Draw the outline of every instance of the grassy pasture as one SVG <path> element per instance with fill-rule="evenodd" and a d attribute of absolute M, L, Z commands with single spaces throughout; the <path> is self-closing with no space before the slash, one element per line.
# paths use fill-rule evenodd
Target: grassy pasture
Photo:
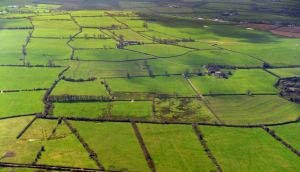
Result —
<path fill-rule="evenodd" d="M 201 93 L 206 94 L 212 93 L 217 94 L 233 94 L 237 93 L 242 94 L 246 94 L 248 90 L 254 93 L 277 93 L 278 91 L 273 85 L 277 82 L 277 78 L 260 69 L 253 69 L 249 70 L 245 69 L 239 70 L 232 70 L 232 75 L 228 79 L 218 78 L 214 76 L 210 76 L 192 77 L 191 80 L 196 87 L 198 88 Z"/>
<path fill-rule="evenodd" d="M 79 32 L 79 28 L 78 27 L 73 21 L 61 20 L 47 20 L 41 21 L 33 21 L 33 25 L 35 26 L 35 29 L 33 33 L 33 36 L 38 37 L 53 37 L 68 38 L 78 32 Z"/>
<path fill-rule="evenodd" d="M 30 142 L 26 140 L 17 140 L 16 138 L 19 133 L 33 118 L 34 117 L 24 117 L 20 118 L 15 118 L 11 119 L 3 120 L 0 121 L 0 153 L 1 157 L 0 162 L 7 162 L 22 163 L 26 163 L 31 164 L 34 159 L 41 146 L 42 143 L 39 141 L 32 141 Z M 7 153 L 12 153 L 15 155 L 7 157 L 3 156 Z M 13 125 L 13 130 L 12 128 Z"/>
<path fill-rule="evenodd" d="M 113 25 L 119 26 L 122 27 L 126 27 L 124 26 L 113 18 L 108 16 L 104 16 L 102 17 L 76 17 L 75 19 L 78 23 L 80 26 L 91 27 L 98 27 L 102 28 L 111 27 Z"/>
<path fill-rule="evenodd" d="M 101 30 L 94 28 L 83 28 L 81 33 L 76 36 L 76 38 L 101 38 L 103 37 L 104 38 L 110 38 L 107 35 L 102 32 L 101 31 Z M 100 36 L 101 34 L 101 37 Z"/>
<path fill-rule="evenodd" d="M 199 49 L 207 49 L 211 50 L 218 49 L 218 48 L 213 46 L 212 47 L 213 43 L 204 41 L 196 41 L 194 42 L 179 42 L 178 44 L 183 46 Z"/>
<path fill-rule="evenodd" d="M 174 95 L 189 96 L 193 96 L 194 94 L 192 90 L 185 79 L 181 76 L 173 76 L 167 77 L 161 76 L 163 77 L 158 77 L 152 78 L 152 77 L 130 78 L 131 79 L 125 78 L 107 79 L 106 81 L 110 86 L 113 92 L 114 93 L 129 92 L 136 93 L 134 92 L 141 93 L 150 93 L 165 94 Z"/>
<path fill-rule="evenodd" d="M 269 127 L 276 132 L 275 133 L 285 141 L 291 145 L 296 149 L 299 151 L 300 149 L 300 137 L 299 133 L 300 131 L 300 127 L 299 123 L 296 123 L 292 124 L 284 125 L 272 127 Z"/>
<path fill-rule="evenodd" d="M 149 39 L 148 39 L 142 35 L 136 32 L 129 29 L 121 29 L 112 31 L 117 37 L 120 37 L 121 34 L 124 38 L 124 40 L 129 41 L 137 41 L 146 43 L 150 43 L 153 41 Z"/>
<path fill-rule="evenodd" d="M 178 38 L 164 33 L 162 33 L 155 31 L 146 31 L 144 32 L 140 32 L 140 34 L 144 35 L 152 39 L 155 38 L 164 39 L 173 40 Z"/>
<path fill-rule="evenodd" d="M 142 62 L 116 62 L 112 63 L 106 62 L 93 62 L 79 61 L 71 64 L 71 68 L 65 73 L 65 76 L 77 79 L 82 78 L 86 78 L 95 77 L 100 78 L 104 77 L 121 76 L 127 76 L 127 74 L 134 75 L 147 75 L 147 71 L 145 70 Z"/>
<path fill-rule="evenodd" d="M 138 126 L 149 152 L 153 160 L 156 167 L 157 171 L 196 171 L 213 171 L 217 169 L 212 163 L 205 153 L 203 148 L 197 138 L 197 137 L 192 128 L 192 126 L 184 125 L 164 125 L 138 124 Z"/>
<path fill-rule="evenodd" d="M 126 49 L 128 49 L 140 52 L 149 54 L 160 57 L 165 57 L 176 56 L 181 55 L 188 52 L 188 51 L 192 51 L 189 49 L 180 47 L 172 45 L 160 44 L 145 44 L 143 45 L 127 46 Z M 169 51 L 166 51 L 167 50 Z"/>
<path fill-rule="evenodd" d="M 103 164 L 106 170 L 143 171 L 149 171 L 148 167 L 137 139 L 136 139 L 132 128 L 129 123 L 111 123 L 107 122 L 101 123 L 92 123 L 72 122 L 73 126 L 78 130 L 80 134 L 94 151 L 96 152 L 100 160 Z"/>
<path fill-rule="evenodd" d="M 188 121 L 215 122 L 215 119 L 213 115 L 205 105 L 202 101 L 195 99 L 177 99 L 171 98 L 173 99 L 155 99 L 155 118 L 165 120 L 184 121 Z"/>
<path fill-rule="evenodd" d="M 86 60 L 113 61 L 121 61 L 130 60 L 145 59 L 152 58 L 152 56 L 146 55 L 139 53 L 131 51 L 124 49 L 95 49 L 93 50 L 76 50 L 74 55 L 77 60 L 77 58 L 80 60 Z"/>
<path fill-rule="evenodd" d="M 0 83 L 0 90 L 17 90 L 24 89 L 45 88 L 50 88 L 50 87 L 56 78 L 57 80 L 58 74 L 64 69 L 62 68 L 42 68 L 34 67 L 36 68 L 20 67 L 0 67 L 0 76 L 1 74 Z"/>
<path fill-rule="evenodd" d="M 106 11 L 94 10 L 79 10 L 77 11 L 72 11 L 68 12 L 72 15 L 71 16 L 81 17 L 96 16 L 104 16 L 104 12 Z"/>
<path fill-rule="evenodd" d="M 211 107 L 218 116 L 222 120 L 226 123 L 237 124 L 251 124 L 272 123 L 276 123 L 288 121 L 295 120 L 300 116 L 300 105 L 286 100 L 278 96 L 274 95 L 275 96 L 226 96 L 206 97 Z"/>
<path fill-rule="evenodd" d="M 21 62 L 20 60 L 22 56 L 22 46 L 25 42 L 25 40 L 28 35 L 29 30 L 0 30 L 0 39 L 6 41 L 0 41 L 0 64 L 22 64 L 22 60 Z"/>
<path fill-rule="evenodd" d="M 19 28 L 32 27 L 32 26 L 29 20 L 27 19 L 0 19 L 0 28 Z"/>
<path fill-rule="evenodd" d="M 44 15 L 36 16 L 31 19 L 35 20 L 71 20 L 71 19 L 70 15 L 66 14 L 52 14 L 50 15 Z"/>
<path fill-rule="evenodd" d="M 52 135 L 48 141 L 44 143 L 45 148 L 45 152 L 43 152 L 41 158 L 38 162 L 38 164 L 56 165 L 65 166 L 81 167 L 90 168 L 98 168 L 93 160 L 89 158 L 89 155 L 81 144 L 77 139 L 75 136 L 63 122 L 62 124 L 58 126 L 56 132 L 53 136 Z"/>
<path fill-rule="evenodd" d="M 270 71 L 278 75 L 283 78 L 290 77 L 299 77 L 300 75 L 300 68 L 278 68 L 276 69 L 267 69 Z"/>
<path fill-rule="evenodd" d="M 72 82 L 61 80 L 55 88 L 52 93 L 52 95 L 62 95 L 66 94 L 71 95 L 84 95 L 103 96 L 108 96 L 108 94 L 103 84 L 98 80 L 94 81 L 78 82 Z"/>
<path fill-rule="evenodd" d="M 54 103 L 54 116 L 73 117 L 98 118 L 101 117 L 117 119 L 130 118 L 128 117 L 135 118 L 150 118 L 152 112 L 151 107 L 151 102 L 149 101 L 137 101 L 133 102 L 125 101 L 115 101 L 111 102 L 93 102 L 63 103 Z"/>
<path fill-rule="evenodd" d="M 92 48 L 116 48 L 117 42 L 115 40 L 111 39 L 73 39 L 70 43 L 71 46 L 75 48 L 87 48 L 85 49 Z"/>
<path fill-rule="evenodd" d="M 43 91 L 31 91 L 33 92 L 28 92 L 8 93 L 0 93 L 0 117 L 12 116 L 17 115 L 27 114 L 36 113 L 42 112 L 44 107 L 42 100 L 43 96 L 45 92 Z"/>
<path fill-rule="evenodd" d="M 36 119 L 32 125 L 30 127 L 22 136 L 20 139 L 26 141 L 43 141 L 43 142 L 47 141 L 48 137 L 51 135 L 52 131 L 56 126 L 58 121 L 54 120 L 50 120 Z"/>
<path fill-rule="evenodd" d="M 260 128 L 254 128 L 250 129 L 246 128 L 237 128 L 215 127 L 201 126 L 200 128 L 204 134 L 204 137 L 207 142 L 208 146 L 220 164 L 224 171 L 292 171 L 296 171 L 300 169 L 300 161 L 298 157 L 280 143 L 273 138 L 267 133 Z"/>
<path fill-rule="evenodd" d="M 116 19 L 123 23 L 124 23 L 128 26 L 134 30 L 146 29 L 144 27 L 145 20 L 144 22 L 143 19 L 140 17 L 116 17 Z"/>
<path fill-rule="evenodd" d="M 38 64 L 47 65 L 48 61 L 51 60 L 55 63 L 55 61 L 70 59 L 71 52 L 71 48 L 67 45 L 67 39 L 52 39 L 36 38 L 32 38 L 29 43 L 27 49 L 27 54 L 25 58 L 26 61 L 31 63 L 32 64 Z"/>

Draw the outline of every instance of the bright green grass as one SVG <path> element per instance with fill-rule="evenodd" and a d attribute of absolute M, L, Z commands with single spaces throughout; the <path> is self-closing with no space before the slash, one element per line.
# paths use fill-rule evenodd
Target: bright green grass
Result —
<path fill-rule="evenodd" d="M 155 78 L 149 77 L 131 78 L 129 79 L 125 78 L 111 79 L 107 79 L 107 81 L 111 88 L 113 92 L 137 92 L 148 93 L 169 94 L 173 95 L 172 94 L 184 96 L 191 96 L 195 94 L 193 92 L 186 80 L 181 76 L 173 76 L 167 77 L 161 76 L 163 77 L 153 77 Z"/>
<path fill-rule="evenodd" d="M 37 67 L 33 68 L 23 67 L 0 67 L 0 90 L 17 90 L 24 89 L 45 88 L 49 88 L 52 84 L 57 78 L 59 73 L 64 69 L 62 68 L 41 68 Z"/>
<path fill-rule="evenodd" d="M 59 20 L 48 20 L 44 21 L 33 21 L 33 25 L 35 26 L 35 29 L 33 33 L 33 36 L 38 37 L 59 37 L 68 38 L 78 32 L 79 32 L 79 28 L 78 27 L 73 21 Z"/>
<path fill-rule="evenodd" d="M 299 77 L 300 75 L 300 68 L 279 68 L 275 69 L 267 69 L 274 73 L 280 76 L 281 77 L 285 78 L 286 77 Z"/>
<path fill-rule="evenodd" d="M 163 120 L 166 120 L 171 121 L 169 120 L 178 121 L 190 121 L 195 122 L 193 121 L 209 122 L 214 123 L 216 120 L 212 113 L 210 111 L 205 105 L 202 101 L 195 99 L 187 98 L 177 99 L 171 98 L 173 99 L 155 99 L 155 118 Z"/>
<path fill-rule="evenodd" d="M 42 112 L 44 107 L 42 100 L 43 96 L 45 92 L 43 91 L 32 91 L 30 92 L 7 93 L 0 93 L 0 117 L 19 115 L 27 114 L 38 113 Z"/>
<path fill-rule="evenodd" d="M 145 37 L 141 35 L 136 32 L 129 29 L 122 29 L 118 30 L 114 30 L 113 33 L 118 37 L 120 37 L 121 34 L 124 38 L 124 40 L 129 41 L 137 41 L 146 43 L 150 43 L 153 41 L 149 39 L 148 39 Z"/>
<path fill-rule="evenodd" d="M 235 93 L 246 94 L 248 90 L 254 93 L 276 93 L 279 91 L 273 86 L 276 82 L 277 78 L 260 69 L 253 69 L 251 70 L 232 70 L 232 75 L 228 79 L 218 78 L 214 76 L 210 76 L 192 77 L 191 80 L 195 86 L 199 89 L 200 92 L 204 94 L 213 93 L 233 94 Z"/>
<path fill-rule="evenodd" d="M 74 40 L 70 42 L 70 45 L 75 48 L 116 48 L 117 42 L 115 40 L 111 39 L 74 39 Z"/>
<path fill-rule="evenodd" d="M 147 75 L 147 71 L 144 68 L 143 62 L 113 62 L 115 63 L 107 62 L 88 62 L 80 61 L 78 62 L 72 63 L 70 68 L 65 74 L 65 76 L 78 79 L 79 78 L 86 78 L 95 77 L 99 78 L 103 77 L 122 76 L 127 76 L 127 74 L 134 75 Z"/>
<path fill-rule="evenodd" d="M 41 142 L 37 141 L 33 141 L 31 142 L 23 140 L 17 140 L 16 138 L 19 133 L 33 118 L 34 117 L 23 117 L 21 118 L 15 118 L 11 119 L 3 120 L 0 121 L 0 152 L 1 158 L 5 153 L 10 152 L 12 152 L 16 155 L 12 157 L 8 157 L 0 159 L 1 162 L 25 163 L 31 164 L 34 159 L 41 146 Z"/>
<path fill-rule="evenodd" d="M 69 13 L 73 16 L 103 16 L 105 11 L 95 10 L 79 10 L 77 11 L 70 11 Z"/>
<path fill-rule="evenodd" d="M 78 22 L 80 26 L 93 27 L 102 27 L 100 28 L 111 27 L 113 25 L 121 26 L 125 27 L 120 23 L 116 21 L 116 20 L 111 17 L 107 16 L 103 16 L 105 17 L 77 17 L 74 19 Z"/>
<path fill-rule="evenodd" d="M 213 46 L 212 47 L 213 43 L 202 41 L 204 42 L 198 41 L 194 41 L 196 42 L 179 42 L 178 44 L 183 46 L 199 49 L 217 49 L 217 48 Z"/>
<path fill-rule="evenodd" d="M 214 127 L 202 126 L 199 128 L 203 131 L 205 140 L 207 141 L 208 146 L 219 163 L 224 171 L 293 171 L 300 171 L 300 159 L 293 153 L 279 142 L 277 141 L 261 128 L 238 128 Z"/>
<path fill-rule="evenodd" d="M 182 48 L 183 47 L 178 47 L 173 45 L 159 44 L 146 44 L 144 45 L 139 45 L 131 46 L 127 46 L 126 49 L 128 49 L 145 53 L 160 57 L 165 57 L 176 56 L 181 55 L 189 51 L 191 51 L 190 49 Z"/>
<path fill-rule="evenodd" d="M 22 136 L 20 139 L 26 141 L 47 141 L 48 137 L 51 135 L 52 131 L 56 126 L 57 125 L 57 121 L 56 120 L 52 120 L 36 119 L 30 127 L 26 131 Z"/>
<path fill-rule="evenodd" d="M 123 23 L 124 23 L 130 27 L 130 28 L 135 30 L 137 29 L 139 30 L 145 27 L 144 26 L 145 21 L 143 21 L 141 17 L 129 17 L 119 16 L 121 17 L 116 17 L 116 19 Z"/>
<path fill-rule="evenodd" d="M 146 161 L 143 155 L 142 151 L 133 131 L 129 123 L 111 123 L 107 122 L 101 123 L 92 123 L 72 122 L 73 126 L 78 130 L 80 134 L 93 150 L 97 153 L 98 157 L 104 166 L 106 170 L 117 170 L 126 169 L 129 171 L 149 171 Z"/>
<path fill-rule="evenodd" d="M 163 39 L 172 40 L 177 39 L 177 37 L 171 36 L 167 34 L 162 33 L 154 31 L 144 31 L 146 32 L 142 32 L 140 33 L 152 39 L 156 38 L 157 39 Z"/>
<path fill-rule="evenodd" d="M 71 20 L 70 15 L 66 14 L 60 14 L 56 15 L 42 15 L 31 18 L 34 20 Z"/>
<path fill-rule="evenodd" d="M 300 52 L 300 44 L 299 46 L 300 39 L 295 39 L 277 38 L 275 41 L 259 43 L 242 43 L 238 42 L 229 44 L 221 45 L 224 47 L 249 54 L 261 59 L 271 64 L 272 65 L 276 65 L 285 66 L 298 64 L 300 63 L 300 59 L 298 55 Z"/>
<path fill-rule="evenodd" d="M 41 158 L 38 162 L 38 164 L 56 165 L 61 166 L 86 167 L 84 168 L 97 168 L 97 167 L 94 161 L 90 158 L 88 153 L 76 137 L 69 129 L 66 125 L 67 124 L 61 123 L 63 124 L 59 125 L 57 129 L 55 134 L 46 142 L 45 143 L 45 152 L 43 152 Z"/>
<path fill-rule="evenodd" d="M 300 116 L 300 105 L 286 100 L 278 96 L 274 95 L 275 96 L 226 96 L 206 97 L 211 107 L 218 116 L 222 120 L 226 123 L 239 124 L 251 124 L 272 123 L 276 123 L 288 121 L 295 120 Z"/>
<path fill-rule="evenodd" d="M 62 80 L 61 80 L 55 88 L 52 93 L 52 95 L 62 95 L 66 94 L 71 95 L 83 95 L 102 96 L 108 96 L 108 94 L 103 84 L 98 80 L 94 81 L 78 82 L 70 82 Z"/>
<path fill-rule="evenodd" d="M 6 40 L 4 41 L 0 41 L 0 64 L 22 64 L 22 60 L 21 62 L 20 60 L 22 56 L 22 45 L 25 44 L 25 40 L 28 35 L 29 30 L 0 30 L 0 40 Z"/>
<path fill-rule="evenodd" d="M 32 26 L 28 19 L 0 19 L 0 28 L 19 28 L 32 27 Z"/>
<path fill-rule="evenodd" d="M 107 38 L 109 37 L 98 29 L 94 28 L 83 28 L 81 33 L 76 36 L 76 38 L 86 38 L 84 37 L 91 38 Z"/>
<path fill-rule="evenodd" d="M 152 57 L 153 56 L 146 55 L 139 53 L 131 51 L 124 49 L 94 49 L 92 50 L 76 50 L 74 55 L 77 60 L 77 58 L 80 60 L 86 60 L 113 61 L 136 60 L 139 59 L 147 59 Z"/>
<path fill-rule="evenodd" d="M 116 101 L 112 102 L 101 102 L 79 103 L 54 103 L 54 115 L 56 116 L 75 117 L 96 118 L 100 117 L 113 118 L 121 119 L 119 118 L 129 118 L 127 117 L 136 118 L 149 118 L 151 115 L 152 111 L 151 107 L 151 102 L 149 101 L 139 101 L 131 102 L 119 101 Z"/>
<path fill-rule="evenodd" d="M 47 65 L 49 60 L 51 60 L 55 65 L 55 61 L 70 59 L 71 52 L 71 48 L 67 45 L 67 39 L 48 39 L 32 38 L 27 48 L 27 55 L 25 58 L 26 61 L 31 63 L 32 64 L 38 64 Z"/>
<path fill-rule="evenodd" d="M 201 144 L 191 126 L 187 125 L 164 125 L 138 124 L 138 126 L 149 152 L 154 162 L 157 172 L 170 171 L 174 172 L 179 171 L 215 171 L 216 168 L 211 161 L 207 156 Z"/>
<path fill-rule="evenodd" d="M 299 151 L 300 149 L 300 124 L 298 123 L 293 123 L 295 124 L 282 125 L 273 127 L 269 127 L 274 130 L 276 134 L 280 137 L 285 141 L 291 145 L 296 149 Z"/>

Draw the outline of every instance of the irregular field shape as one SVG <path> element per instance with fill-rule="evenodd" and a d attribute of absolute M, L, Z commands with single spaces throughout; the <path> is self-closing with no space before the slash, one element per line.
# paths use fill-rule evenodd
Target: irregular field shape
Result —
<path fill-rule="evenodd" d="M 100 35 L 103 37 L 108 38 L 110 38 L 107 35 L 102 32 L 97 28 L 83 28 L 81 33 L 76 36 L 76 38 L 86 38 L 84 37 L 93 38 L 101 38 Z"/>
<path fill-rule="evenodd" d="M 112 27 L 110 26 L 114 25 L 122 26 L 122 24 L 115 20 L 111 17 L 107 16 L 102 16 L 104 17 L 76 17 L 75 19 L 78 23 L 80 26 L 93 27 Z"/>
<path fill-rule="evenodd" d="M 72 82 L 61 80 L 56 86 L 53 91 L 52 94 L 53 95 L 66 95 L 64 94 L 73 95 L 83 95 L 102 96 L 108 96 L 108 94 L 103 84 L 102 85 L 100 80 L 93 81 L 79 82 Z"/>
<path fill-rule="evenodd" d="M 207 142 L 208 146 L 219 163 L 224 171 L 270 171 L 296 171 L 300 169 L 300 161 L 298 157 L 283 145 L 270 136 L 267 132 L 260 128 L 244 128 L 216 127 L 200 126 L 200 130 L 201 129 Z"/>
<path fill-rule="evenodd" d="M 270 71 L 280 76 L 281 77 L 285 78 L 288 77 L 299 77 L 300 75 L 300 68 L 280 68 L 276 69 L 267 69 Z"/>
<path fill-rule="evenodd" d="M 30 114 L 35 113 L 39 113 L 43 111 L 44 105 L 42 101 L 43 96 L 45 92 L 46 91 L 29 91 L 31 92 L 4 93 L 0 94 L 0 117 L 4 117 L 18 115 Z"/>
<path fill-rule="evenodd" d="M 272 127 L 270 127 L 271 129 L 275 131 L 276 134 L 280 137 L 286 142 L 291 145 L 296 149 L 299 151 L 300 149 L 300 134 L 299 136 L 300 127 L 299 123 L 295 123 L 293 124 L 283 125 Z"/>
<path fill-rule="evenodd" d="M 150 40 L 141 35 L 140 34 L 129 29 L 120 29 L 118 30 L 114 30 L 113 33 L 118 37 L 120 37 L 120 35 L 123 35 L 124 39 L 124 40 L 129 41 L 137 41 L 146 43 L 150 43 L 153 41 L 151 40 Z"/>
<path fill-rule="evenodd" d="M 53 82 L 57 79 L 58 75 L 63 69 L 64 68 L 42 68 L 36 67 L 32 68 L 24 67 L 0 67 L 0 90 L 20 90 L 24 89 L 45 88 L 50 88 Z"/>
<path fill-rule="evenodd" d="M 300 105 L 286 100 L 276 95 L 272 96 L 219 96 L 213 97 L 207 96 L 206 98 L 208 101 L 210 106 L 218 116 L 222 120 L 226 123 L 235 124 L 252 124 L 273 123 L 277 123 L 296 120 L 300 115 Z"/>
<path fill-rule="evenodd" d="M 75 126 L 81 135 L 89 145 L 97 154 L 100 160 L 103 164 L 106 170 L 117 170 L 126 169 L 130 171 L 149 171 L 147 164 L 142 151 L 131 126 L 129 123 L 111 123 L 107 122 L 101 123 L 92 123 L 72 122 L 73 126 Z"/>
<path fill-rule="evenodd" d="M 22 45 L 25 44 L 26 36 L 27 38 L 29 30 L 0 30 L 0 40 L 6 40 L 4 41 L 0 41 L 0 64 L 23 64 L 23 61 L 19 60 L 22 58 Z"/>
<path fill-rule="evenodd" d="M 157 171 L 212 171 L 216 170 L 216 168 L 211 161 L 207 156 L 201 144 L 193 130 L 191 125 L 164 125 L 138 124 L 139 129 L 145 142 L 147 148 L 154 162 Z"/>
<path fill-rule="evenodd" d="M 84 103 L 86 102 L 68 103 L 54 103 L 54 115 L 57 116 L 62 117 L 60 116 L 69 117 L 75 117 L 96 118 L 104 118 L 121 119 L 130 117 L 135 118 L 148 118 L 150 117 L 152 112 L 151 105 L 151 101 L 137 101 L 133 102 L 125 101 L 115 101 L 113 102 L 92 102 Z"/>
<path fill-rule="evenodd" d="M 131 79 L 125 78 L 106 79 L 111 88 L 113 92 L 140 92 L 148 93 L 169 94 L 177 94 L 183 96 L 190 96 L 194 95 L 193 91 L 192 90 L 185 79 L 181 76 L 173 76 L 167 77 L 164 76 L 160 77 L 153 77 L 155 78 L 150 77 L 130 78 Z"/>
<path fill-rule="evenodd" d="M 27 28 L 25 27 L 31 28 L 32 26 L 29 20 L 27 19 L 0 19 L 0 28 Z"/>
<path fill-rule="evenodd" d="M 215 94 L 246 94 L 248 90 L 254 93 L 277 93 L 278 91 L 274 86 L 277 80 L 277 78 L 266 72 L 260 69 L 253 69 L 249 70 L 245 69 L 239 70 L 231 70 L 232 74 L 228 79 L 218 78 L 214 76 L 210 76 L 192 77 L 191 80 L 196 87 L 198 88 L 201 93 L 206 94 L 212 93 Z"/>
<path fill-rule="evenodd" d="M 76 50 L 74 56 L 79 59 L 82 60 L 86 60 L 113 61 L 120 61 L 133 60 L 144 59 L 153 58 L 152 56 L 146 55 L 139 53 L 131 51 L 129 51 L 125 49 L 96 49 L 94 50 Z"/>
<path fill-rule="evenodd" d="M 79 29 L 77 25 L 72 21 L 68 21 L 64 20 L 65 21 L 59 20 L 48 20 L 46 21 L 33 21 L 33 25 L 35 26 L 35 31 L 34 29 L 33 36 L 36 37 L 51 37 L 68 38 L 78 32 L 79 32 Z"/>

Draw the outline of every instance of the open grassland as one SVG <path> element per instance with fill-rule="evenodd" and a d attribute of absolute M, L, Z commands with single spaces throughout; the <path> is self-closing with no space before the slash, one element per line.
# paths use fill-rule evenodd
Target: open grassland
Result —
<path fill-rule="evenodd" d="M 36 38 L 32 38 L 29 43 L 27 49 L 27 54 L 25 58 L 25 61 L 30 63 L 31 64 L 35 64 L 48 65 L 50 59 L 54 65 L 56 60 L 57 61 L 58 61 L 70 59 L 71 52 L 71 48 L 67 45 L 67 39 L 50 39 Z"/>
<path fill-rule="evenodd" d="M 54 115 L 61 117 L 73 117 L 96 118 L 102 118 L 121 119 L 130 117 L 131 118 L 141 118 L 150 119 L 152 111 L 151 108 L 151 101 L 137 101 L 133 102 L 127 101 L 114 101 L 112 102 L 81 102 L 75 103 L 54 103 Z"/>
<path fill-rule="evenodd" d="M 151 56 L 140 53 L 135 52 L 124 49 L 94 49 L 92 50 L 76 50 L 75 53 L 75 59 L 84 60 L 89 60 L 94 61 L 92 60 L 107 61 L 113 61 L 111 62 L 118 61 L 122 61 L 143 59 L 154 58 Z"/>
<path fill-rule="evenodd" d="M 50 120 L 36 119 L 32 124 L 28 130 L 24 133 L 20 139 L 26 141 L 47 141 L 51 134 L 53 130 L 56 126 L 58 122 L 55 120 Z"/>
<path fill-rule="evenodd" d="M 258 128 L 237 128 L 215 127 L 201 126 L 200 128 L 204 134 L 204 138 L 207 142 L 208 146 L 219 163 L 224 171 L 298 171 L 300 168 L 300 159 L 288 149 L 281 144 L 273 138 L 266 132 L 262 129 Z"/>
<path fill-rule="evenodd" d="M 35 31 L 34 29 L 33 36 L 36 37 L 51 37 L 68 38 L 73 35 L 80 31 L 79 30 L 78 26 L 72 21 L 64 20 L 45 20 L 43 21 L 39 20 L 37 21 L 33 21 L 33 25 L 35 26 Z"/>
<path fill-rule="evenodd" d="M 68 12 L 72 15 L 71 16 L 83 17 L 94 16 L 104 16 L 105 11 L 93 10 L 80 10 L 76 11 L 72 11 Z"/>
<path fill-rule="evenodd" d="M 155 39 L 164 39 L 171 40 L 175 40 L 178 38 L 164 33 L 162 33 L 155 31 L 144 31 L 139 33 L 149 38 L 154 40 Z"/>
<path fill-rule="evenodd" d="M 70 44 L 72 47 L 80 49 L 80 48 L 84 49 L 95 48 L 116 48 L 117 42 L 115 40 L 111 39 L 75 39 L 71 41 Z"/>
<path fill-rule="evenodd" d="M 107 96 L 108 94 L 102 82 L 98 80 L 94 81 L 78 82 L 72 82 L 61 80 L 55 88 L 52 93 L 52 95 L 66 95 L 64 94 L 73 95 L 84 95 L 103 96 Z"/>
<path fill-rule="evenodd" d="M 35 20 L 71 20 L 71 18 L 69 14 L 58 14 L 54 15 L 44 15 L 36 16 L 31 19 Z"/>
<path fill-rule="evenodd" d="M 29 30 L 0 30 L 0 40 L 6 40 L 4 41 L 0 41 L 0 64 L 20 64 L 24 63 L 19 59 L 22 59 L 22 46 L 25 42 L 25 40 L 28 35 Z"/>
<path fill-rule="evenodd" d="M 81 33 L 77 35 L 76 34 L 76 38 L 97 38 L 99 39 L 110 38 L 105 34 L 99 29 L 97 28 L 83 28 Z"/>
<path fill-rule="evenodd" d="M 26 163 L 31 164 L 34 159 L 37 153 L 40 148 L 42 143 L 40 141 L 36 141 L 20 140 L 16 139 L 17 136 L 21 130 L 34 118 L 32 117 L 21 117 L 23 118 L 18 118 L 3 120 L 0 121 L 0 153 L 1 157 L 0 162 Z M 13 125 L 13 130 L 12 128 Z"/>
<path fill-rule="evenodd" d="M 246 94 L 247 92 L 254 93 L 277 93 L 278 91 L 274 86 L 277 80 L 277 78 L 266 72 L 262 70 L 258 69 L 251 70 L 231 70 L 232 74 L 228 79 L 220 78 L 214 76 L 210 76 L 192 77 L 191 80 L 196 87 L 198 88 L 201 93 L 206 94 Z"/>
<path fill-rule="evenodd" d="M 164 76 L 160 77 L 150 77 L 128 78 L 123 78 L 107 79 L 107 81 L 111 88 L 113 92 L 113 93 L 124 92 L 130 92 L 135 93 L 133 92 L 142 93 L 148 93 L 167 94 L 172 95 L 189 96 L 193 96 L 194 94 L 191 88 L 188 84 L 186 80 L 181 76 L 173 76 L 167 77 Z"/>
<path fill-rule="evenodd" d="M 145 70 L 144 65 L 142 62 L 124 62 L 120 63 L 114 62 L 115 63 L 103 62 L 92 62 L 78 61 L 80 62 L 76 62 L 72 63 L 70 68 L 65 74 L 66 77 L 70 77 L 75 79 L 84 78 L 84 79 L 92 77 L 102 78 L 105 77 L 110 77 L 134 75 L 147 75 L 147 71 Z"/>
<path fill-rule="evenodd" d="M 191 126 L 175 125 L 164 125 L 138 124 L 139 129 L 142 135 L 149 152 L 154 162 L 157 171 L 175 171 L 212 171 L 216 170 L 216 168 L 206 154 Z"/>
<path fill-rule="evenodd" d="M 29 20 L 27 19 L 0 19 L 0 28 L 31 28 L 32 26 Z"/>
<path fill-rule="evenodd" d="M 187 53 L 188 51 L 192 51 L 189 49 L 180 47 L 172 45 L 162 44 L 143 44 L 145 45 L 141 45 L 129 46 L 125 48 L 131 50 L 132 50 L 144 53 L 154 55 L 152 56 L 163 57 L 167 57 L 178 56 Z M 169 51 L 166 51 L 167 50 Z"/>
<path fill-rule="evenodd" d="M 126 27 L 120 23 L 113 18 L 108 16 L 104 16 L 102 17 L 76 17 L 75 19 L 78 23 L 80 26 L 91 27 L 105 28 L 110 27 L 113 25 L 120 27 Z"/>
<path fill-rule="evenodd" d="M 295 124 L 282 125 L 280 126 L 270 127 L 275 133 L 276 134 L 289 144 L 293 146 L 293 147 L 299 151 L 300 151 L 300 136 L 299 131 L 300 133 L 300 127 L 299 123 L 293 123 Z"/>
<path fill-rule="evenodd" d="M 280 68 L 276 69 L 267 69 L 270 71 L 283 78 L 290 77 L 299 77 L 300 75 L 300 68 Z"/>
<path fill-rule="evenodd" d="M 21 67 L 0 67 L 0 90 L 20 90 L 24 89 L 45 88 L 50 88 L 53 82 L 57 79 L 58 75 L 63 69 L 64 68 L 41 68 L 35 67 L 37 68 Z"/>
<path fill-rule="evenodd" d="M 192 121 L 210 122 L 214 123 L 216 120 L 213 115 L 210 111 L 205 105 L 202 101 L 193 98 L 185 98 L 177 99 L 174 98 L 170 99 L 155 99 L 155 118 L 162 120 L 177 121 L 189 121 L 194 122 Z"/>
<path fill-rule="evenodd" d="M 119 29 L 121 30 L 117 30 L 113 31 L 113 34 L 117 36 L 118 38 L 123 37 L 124 40 L 129 41 L 137 41 L 145 43 L 150 43 L 153 41 L 149 39 L 148 39 L 145 37 L 136 32 L 129 29 Z"/>
<path fill-rule="evenodd" d="M 17 115 L 30 114 L 35 113 L 39 113 L 43 111 L 43 107 L 44 107 L 42 100 L 43 96 L 45 92 L 43 91 L 31 91 L 29 92 L 24 92 L 4 93 L 0 93 L 0 117 L 12 116 Z"/>
<path fill-rule="evenodd" d="M 129 123 L 92 123 L 72 122 L 73 126 L 77 129 L 80 134 L 94 151 L 95 151 L 106 170 L 110 170 L 139 171 L 149 171 L 148 167 L 139 144 Z"/>
<path fill-rule="evenodd" d="M 272 123 L 276 123 L 295 120 L 300 116 L 300 105 L 286 100 L 276 95 L 272 96 L 221 96 L 209 97 L 211 96 L 206 97 L 207 101 L 209 102 L 209 106 L 213 109 L 220 119 L 226 123 L 235 124 L 251 124 Z"/>
<path fill-rule="evenodd" d="M 57 128 L 56 132 L 49 138 L 47 142 L 45 142 L 45 150 L 42 155 L 41 159 L 38 162 L 38 164 L 56 165 L 65 166 L 81 167 L 90 168 L 97 168 L 96 164 L 93 161 L 89 156 L 89 155 L 81 144 L 77 139 L 74 134 L 70 131 L 66 124 L 62 123 Z"/>

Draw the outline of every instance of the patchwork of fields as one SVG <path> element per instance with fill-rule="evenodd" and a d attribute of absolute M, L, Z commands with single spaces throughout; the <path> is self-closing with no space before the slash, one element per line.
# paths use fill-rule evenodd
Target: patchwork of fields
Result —
<path fill-rule="evenodd" d="M 300 39 L 277 36 L 269 32 L 240 27 L 228 22 L 220 22 L 209 20 L 193 20 L 181 17 L 159 16 L 128 11 L 65 11 L 54 5 L 42 4 L 38 5 L 20 7 L 18 12 L 11 9 L 6 13 L 0 13 L 0 41 L 0 57 L 0 171 L 115 171 L 220 171 L 300 171 L 300 122 L 300 104 L 282 98 L 276 84 L 280 78 L 300 77 Z"/>

